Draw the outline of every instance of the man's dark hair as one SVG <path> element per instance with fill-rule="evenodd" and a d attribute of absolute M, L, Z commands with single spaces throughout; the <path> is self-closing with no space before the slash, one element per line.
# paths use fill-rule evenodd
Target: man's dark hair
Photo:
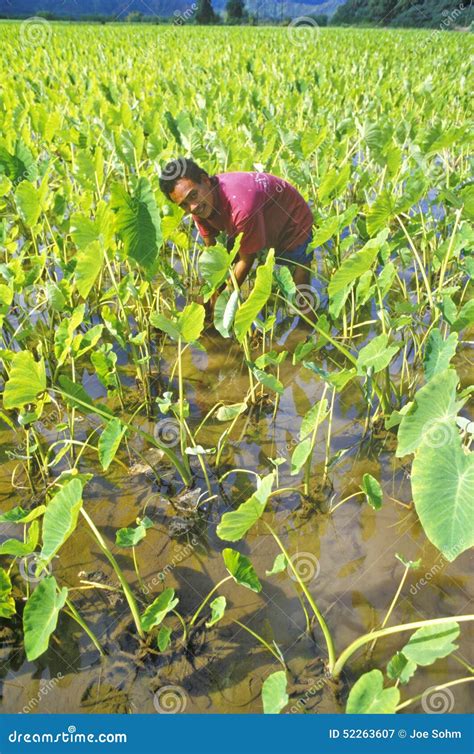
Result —
<path fill-rule="evenodd" d="M 174 189 L 177 182 L 182 178 L 187 178 L 192 180 L 197 183 L 200 183 L 203 177 L 208 176 L 207 172 L 191 159 L 182 157 L 178 157 L 165 165 L 160 176 L 159 183 L 161 191 L 169 198 L 170 194 Z"/>

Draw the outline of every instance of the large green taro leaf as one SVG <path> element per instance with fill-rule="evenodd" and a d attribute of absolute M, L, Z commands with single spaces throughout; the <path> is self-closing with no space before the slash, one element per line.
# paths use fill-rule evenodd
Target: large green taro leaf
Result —
<path fill-rule="evenodd" d="M 413 404 L 401 420 L 398 432 L 398 443 L 396 455 L 402 457 L 415 451 L 424 439 L 430 441 L 431 445 L 440 447 L 452 433 L 451 429 L 460 405 L 456 400 L 456 388 L 458 381 L 458 377 L 455 371 L 448 369 L 433 376 L 428 383 L 417 392 Z"/>
<path fill-rule="evenodd" d="M 234 329 L 238 342 L 242 343 L 252 323 L 267 302 L 271 294 L 273 269 L 274 265 L 274 251 L 269 252 L 266 262 L 257 269 L 255 285 L 250 295 L 243 305 L 240 307 L 235 316 Z"/>
<path fill-rule="evenodd" d="M 75 529 L 80 509 L 82 505 L 82 482 L 78 479 L 72 479 L 63 486 L 54 496 L 48 504 L 44 513 L 42 533 L 43 542 L 38 569 L 39 572 L 49 563 Z"/>
<path fill-rule="evenodd" d="M 41 580 L 25 605 L 23 616 L 23 625 L 25 649 L 28 660 L 33 661 L 47 650 L 50 636 L 56 628 L 59 612 L 65 604 L 68 592 L 67 588 L 63 588 L 58 592 L 56 580 L 52 575 Z"/>
<path fill-rule="evenodd" d="M 116 213 L 116 229 L 122 238 L 127 255 L 147 271 L 154 271 L 162 241 L 162 236 L 159 211 L 150 184 L 146 178 L 140 178 L 133 195 L 129 194 L 121 184 L 117 184 L 112 187 L 112 208 Z"/>
<path fill-rule="evenodd" d="M 43 393 L 46 389 L 46 376 L 44 360 L 36 361 L 32 353 L 28 351 L 20 351 L 13 357 L 9 379 L 6 383 L 4 392 L 3 403 L 5 409 L 20 408 L 26 404 L 37 403 Z"/>
<path fill-rule="evenodd" d="M 452 561 L 461 553 L 474 544 L 474 453 L 464 451 L 454 419 L 450 424 L 445 424 L 446 442 L 441 445 L 431 442 L 429 433 L 415 455 L 412 467 L 412 490 L 415 507 L 427 537 L 443 554 L 448 561 Z M 435 378 L 429 384 L 434 383 Z"/>

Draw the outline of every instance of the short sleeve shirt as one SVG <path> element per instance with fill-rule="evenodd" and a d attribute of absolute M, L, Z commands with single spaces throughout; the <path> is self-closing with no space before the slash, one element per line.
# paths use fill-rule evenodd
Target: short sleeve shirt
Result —
<path fill-rule="evenodd" d="M 295 187 L 286 181 L 268 173 L 250 172 L 232 172 L 215 175 L 212 180 L 215 197 L 215 208 L 209 218 L 203 219 L 192 216 L 202 237 L 214 241 L 219 231 L 225 231 L 232 242 L 239 233 L 243 233 L 240 248 L 240 254 L 252 254 L 265 249 L 274 248 L 277 254 L 294 250 L 308 239 L 311 233 L 313 219 L 312 214 L 305 200 Z"/>

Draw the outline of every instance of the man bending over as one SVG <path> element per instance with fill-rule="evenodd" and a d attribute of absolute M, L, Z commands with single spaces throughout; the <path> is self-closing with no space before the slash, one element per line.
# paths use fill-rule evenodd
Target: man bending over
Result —
<path fill-rule="evenodd" d="M 298 287 L 310 285 L 310 267 L 313 251 L 308 249 L 311 242 L 313 217 L 308 205 L 297 189 L 288 182 L 271 174 L 255 172 L 228 172 L 211 176 L 191 159 L 179 158 L 168 163 L 163 170 L 160 179 L 160 187 L 164 194 L 192 217 L 206 246 L 213 246 L 220 231 L 227 233 L 227 249 L 231 249 L 237 235 L 243 232 L 237 261 L 234 268 L 235 278 L 240 288 L 247 276 L 259 252 L 265 249 L 275 248 L 275 263 L 294 266 L 293 279 Z"/>

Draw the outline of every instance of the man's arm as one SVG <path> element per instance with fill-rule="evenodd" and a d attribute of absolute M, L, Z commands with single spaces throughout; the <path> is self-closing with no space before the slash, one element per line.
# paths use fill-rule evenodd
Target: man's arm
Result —
<path fill-rule="evenodd" d="M 247 277 L 250 271 L 257 256 L 257 253 L 251 253 L 243 254 L 239 252 L 239 258 L 234 267 L 234 275 L 237 283 L 240 288 Z"/>

